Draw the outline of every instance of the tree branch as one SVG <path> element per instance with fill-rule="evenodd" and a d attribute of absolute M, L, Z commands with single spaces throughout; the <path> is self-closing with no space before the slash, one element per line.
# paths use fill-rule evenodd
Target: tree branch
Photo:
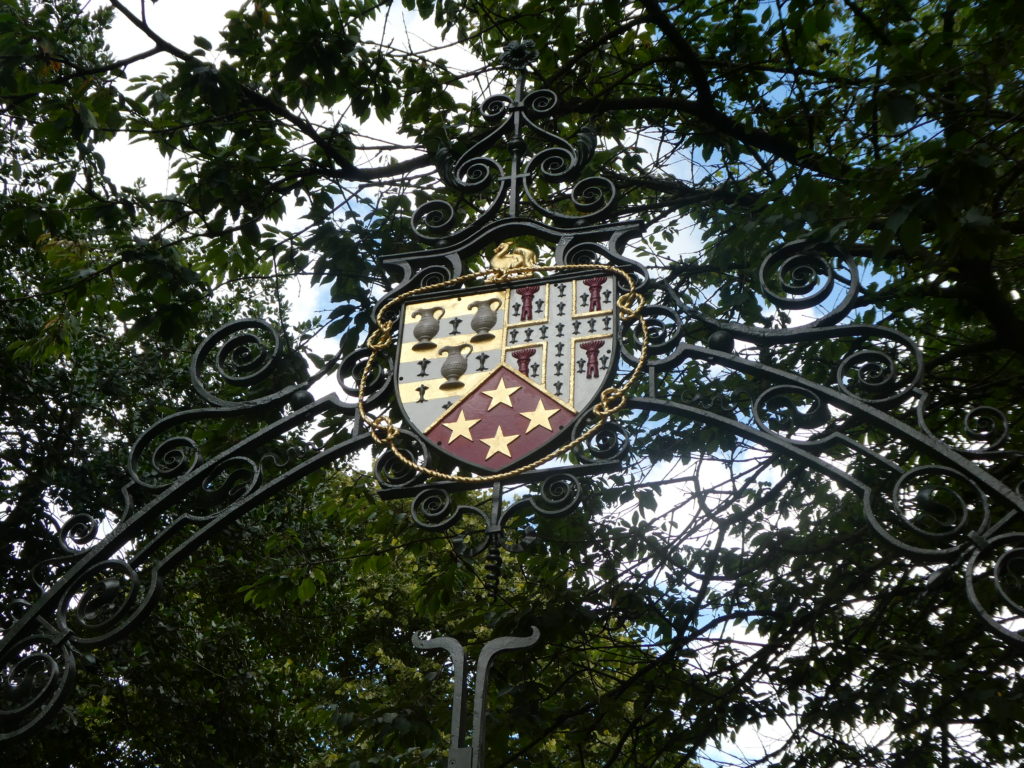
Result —
<path fill-rule="evenodd" d="M 821 158 L 809 150 L 763 130 L 744 125 L 716 108 L 697 101 L 679 98 L 659 96 L 640 96 L 615 98 L 599 97 L 577 101 L 567 101 L 561 106 L 560 113 L 598 113 L 611 110 L 665 110 L 688 114 L 704 122 L 711 127 L 750 146 L 770 153 L 792 164 L 833 180 L 842 180 L 844 175 L 850 171 L 849 167 L 837 161 L 841 171 L 840 175 L 824 170 L 820 162 Z"/>
<path fill-rule="evenodd" d="M 714 104 L 713 95 L 707 75 L 696 51 L 682 35 L 669 16 L 660 6 L 656 0 L 640 0 L 640 4 L 645 8 L 648 17 L 658 28 L 678 53 L 681 61 L 692 81 L 697 95 L 697 101 L 710 107 Z"/>
<path fill-rule="evenodd" d="M 431 161 L 426 155 L 382 167 L 370 169 L 360 168 L 338 151 L 336 147 L 307 121 L 294 113 L 278 101 L 239 81 L 237 86 L 245 98 L 252 103 L 281 118 L 315 143 L 340 170 L 342 179 L 353 181 L 370 181 L 392 176 L 399 176 L 411 170 L 429 165 Z M 154 42 L 157 48 L 182 60 L 199 65 L 207 63 L 167 41 L 155 33 L 146 22 L 129 11 L 120 0 L 111 0 L 111 4 Z M 220 77 L 213 69 L 213 75 Z"/>

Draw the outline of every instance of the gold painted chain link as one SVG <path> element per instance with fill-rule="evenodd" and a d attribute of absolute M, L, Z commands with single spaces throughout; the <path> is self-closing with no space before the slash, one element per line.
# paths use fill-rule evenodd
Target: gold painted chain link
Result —
<path fill-rule="evenodd" d="M 472 482 L 479 478 L 446 473 L 423 466 L 408 457 L 393 445 L 400 432 L 386 415 L 374 417 L 365 410 L 364 393 L 369 374 L 379 356 L 393 345 L 392 332 L 396 322 L 386 316 L 393 307 L 411 297 L 421 294 L 458 286 L 477 278 L 492 277 L 491 284 L 528 276 L 538 271 L 576 271 L 597 269 L 612 273 L 623 279 L 630 290 L 618 297 L 616 302 L 620 319 L 626 322 L 638 321 L 640 348 L 635 367 L 620 387 L 608 387 L 601 392 L 599 402 L 593 409 L 598 418 L 596 422 L 567 444 L 526 465 L 490 476 L 489 480 L 498 481 L 508 479 L 533 469 L 584 442 L 606 424 L 609 418 L 625 406 L 629 389 L 634 385 L 647 358 L 649 341 L 647 324 L 641 313 L 645 303 L 629 273 L 620 268 L 609 265 L 580 264 L 576 265 L 534 265 L 503 270 L 491 268 L 403 292 L 379 308 L 376 317 L 378 328 L 370 334 L 367 344 L 371 352 L 365 363 L 360 377 L 358 391 L 358 409 L 361 418 L 368 428 L 374 442 L 386 446 L 394 457 L 413 470 L 438 479 L 459 482 Z"/>

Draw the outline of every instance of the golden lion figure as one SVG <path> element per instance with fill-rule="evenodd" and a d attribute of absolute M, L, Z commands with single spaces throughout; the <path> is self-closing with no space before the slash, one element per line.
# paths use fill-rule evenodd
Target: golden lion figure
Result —
<path fill-rule="evenodd" d="M 513 240 L 508 240 L 496 245 L 490 260 L 491 268 L 503 273 L 511 270 L 527 269 L 538 266 L 538 257 L 536 252 L 529 248 L 521 246 L 515 246 Z M 492 275 L 486 280 L 491 281 L 501 279 L 501 275 Z"/>

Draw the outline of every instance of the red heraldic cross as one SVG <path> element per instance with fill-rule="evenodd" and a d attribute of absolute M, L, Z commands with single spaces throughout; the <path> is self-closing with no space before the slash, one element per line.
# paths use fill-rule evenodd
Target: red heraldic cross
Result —
<path fill-rule="evenodd" d="M 494 471 L 500 471 L 534 454 L 557 437 L 575 417 L 573 410 L 553 398 L 524 376 L 503 365 L 490 375 L 424 434 L 443 451 L 465 462 Z"/>

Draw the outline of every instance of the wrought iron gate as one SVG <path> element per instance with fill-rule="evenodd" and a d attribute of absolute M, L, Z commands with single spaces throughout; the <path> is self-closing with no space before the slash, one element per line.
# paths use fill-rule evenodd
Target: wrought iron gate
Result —
<path fill-rule="evenodd" d="M 597 143 L 583 128 L 572 142 L 541 127 L 558 102 L 554 92 L 524 88 L 530 47 L 519 44 L 508 48 L 503 64 L 517 74 L 514 95 L 491 97 L 480 106 L 490 131 L 458 157 L 443 153 L 436 158 L 446 194 L 415 211 L 411 226 L 424 247 L 384 259 L 396 280 L 377 304 L 376 321 L 364 347 L 296 382 L 280 386 L 282 370 L 295 370 L 295 354 L 269 322 L 245 319 L 225 325 L 200 344 L 191 362 L 192 385 L 205 406 L 163 418 L 132 447 L 121 522 L 102 536 L 93 519 L 66 519 L 57 536 L 62 555 L 32 569 L 38 594 L 19 604 L 19 617 L 0 642 L 4 694 L 0 704 L 0 741 L 26 734 L 55 714 L 73 687 L 78 654 L 124 635 L 152 608 L 161 577 L 227 524 L 313 471 L 370 446 L 376 446 L 375 472 L 381 498 L 410 498 L 412 517 L 423 529 L 444 530 L 466 516 L 479 517 L 485 536 L 464 554 L 485 556 L 492 590 L 497 590 L 510 527 L 516 519 L 570 514 L 581 505 L 584 478 L 617 469 L 634 452 L 625 418 L 667 416 L 727 433 L 812 470 L 839 495 L 857 498 L 870 529 L 907 562 L 932 563 L 934 581 L 960 572 L 967 599 L 988 628 L 1010 643 L 1024 644 L 1024 596 L 1015 574 L 1024 563 L 1021 495 L 987 470 L 1009 433 L 1005 415 L 988 406 L 965 412 L 962 442 L 941 440 L 930 430 L 928 382 L 918 341 L 888 327 L 849 321 L 859 290 L 858 263 L 825 242 L 787 243 L 762 259 L 758 288 L 764 305 L 795 313 L 825 306 L 797 327 L 757 327 L 721 321 L 681 299 L 626 250 L 645 225 L 615 217 L 615 185 L 604 177 L 583 175 Z M 326 449 L 300 448 L 305 427 L 325 419 L 348 437 Z M 705 397 L 688 403 L 672 399 L 672 381 L 696 369 L 710 381 Z M 475 758 L 462 742 L 465 726 L 453 719 L 452 765 L 483 766 L 482 738 L 474 741 Z M 192 437 L 199 424 L 248 432 L 224 448 L 201 445 Z M 715 370 L 741 375 L 747 384 L 743 398 L 714 389 Z M 455 491 L 490 488 L 487 509 L 457 504 Z M 786 364 L 797 349 L 821 358 L 823 364 L 798 370 Z M 416 641 L 423 647 L 446 648 L 462 665 L 461 646 L 452 638 Z M 309 387 L 337 375 L 341 391 L 314 400 Z M 458 201 L 490 193 L 479 216 L 465 216 Z M 537 640 L 504 638 L 481 661 L 484 677 L 492 654 Z M 456 679 L 457 701 L 462 701 L 465 679 Z"/>

